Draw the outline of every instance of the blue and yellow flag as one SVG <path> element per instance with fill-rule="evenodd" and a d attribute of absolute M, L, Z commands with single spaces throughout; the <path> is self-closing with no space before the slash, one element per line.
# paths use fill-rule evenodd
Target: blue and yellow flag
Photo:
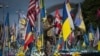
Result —
<path fill-rule="evenodd" d="M 36 31 L 37 31 L 37 34 L 38 40 L 42 42 L 40 42 L 41 44 L 42 45 L 38 45 L 41 46 L 42 49 L 44 39 L 43 41 L 43 26 L 42 28 L 43 24 L 42 26 L 43 23 L 46 19 L 45 9 L 44 0 L 40 0 L 40 16 L 39 14 L 40 18 L 38 18 L 38 23 L 37 27 L 38 27 Z M 38 42 L 37 44 L 39 44 Z M 40 47 L 39 46 L 39 48 L 40 48 Z"/>
<path fill-rule="evenodd" d="M 86 29 L 83 19 L 81 9 L 81 8 L 79 3 L 78 11 L 76 15 L 74 24 L 81 29 L 85 31 L 86 31 Z"/>
<path fill-rule="evenodd" d="M 68 37 L 71 32 L 71 28 L 69 18 L 67 11 L 68 12 L 66 8 L 66 5 L 64 3 L 63 10 L 63 21 L 62 30 L 63 36 L 63 40 L 66 41 Z"/>
<path fill-rule="evenodd" d="M 71 14 L 72 10 L 71 6 L 70 5 L 69 0 L 67 0 L 66 7 L 69 19 L 71 27 L 72 31 L 73 30 L 75 29 L 74 25 Z"/>
<path fill-rule="evenodd" d="M 40 0 L 40 14 L 43 21 L 47 20 L 46 19 L 45 16 L 46 16 L 45 11 L 46 13 L 45 9 L 44 0 Z"/>

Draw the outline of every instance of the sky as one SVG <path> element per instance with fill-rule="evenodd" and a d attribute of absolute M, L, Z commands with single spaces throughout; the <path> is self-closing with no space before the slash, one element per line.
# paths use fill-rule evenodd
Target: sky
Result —
<path fill-rule="evenodd" d="M 6 13 L 9 12 L 10 16 L 9 21 L 10 19 L 10 25 L 12 25 L 14 23 L 18 23 L 18 15 L 17 11 L 22 10 L 25 15 L 27 14 L 28 4 L 29 4 L 29 0 L 0 0 L 0 4 L 4 4 L 4 7 L 2 8 L 0 8 L 0 24 L 6 17 Z M 45 7 L 46 9 L 51 7 L 57 4 L 63 3 L 65 0 L 44 0 L 45 4 Z M 72 3 L 76 3 L 74 4 L 79 3 L 80 3 L 84 1 L 85 0 L 69 0 L 71 4 Z M 61 10 L 60 11 L 61 13 Z M 52 13 L 53 15 L 53 12 Z"/>

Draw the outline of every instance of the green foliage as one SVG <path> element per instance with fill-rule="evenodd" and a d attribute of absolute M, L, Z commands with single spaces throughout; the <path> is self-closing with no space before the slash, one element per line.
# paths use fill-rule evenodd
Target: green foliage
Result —
<path fill-rule="evenodd" d="M 99 9 L 100 7 L 100 0 L 85 0 L 82 5 L 82 11 L 84 19 L 87 29 L 88 30 L 90 23 L 92 23 L 95 29 L 97 25 L 98 26 L 100 27 L 100 21 L 99 23 L 100 19 L 97 19 L 96 15 L 97 13 L 97 9 Z"/>

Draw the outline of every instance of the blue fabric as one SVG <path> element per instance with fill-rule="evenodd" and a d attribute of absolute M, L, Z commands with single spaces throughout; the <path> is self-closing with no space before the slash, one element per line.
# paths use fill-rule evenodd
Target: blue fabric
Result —
<path fill-rule="evenodd" d="M 89 45 L 89 39 L 87 35 L 88 34 L 84 34 L 83 39 L 84 37 L 84 41 L 86 45 Z"/>
<path fill-rule="evenodd" d="M 42 8 L 41 11 L 41 18 L 43 19 L 45 16 L 45 8 Z"/>
<path fill-rule="evenodd" d="M 65 21 L 68 16 L 66 6 L 64 2 L 63 13 L 63 19 L 62 17 L 63 23 Z"/>
<path fill-rule="evenodd" d="M 30 23 L 28 21 L 27 31 L 26 29 L 26 34 L 30 34 L 28 33 L 32 31 Z"/>
<path fill-rule="evenodd" d="M 90 26 L 90 32 L 95 33 L 94 30 L 93 26 L 92 25 L 91 23 Z"/>
<path fill-rule="evenodd" d="M 75 18 L 75 24 L 76 26 L 80 26 L 81 22 L 81 19 L 79 18 Z"/>
<path fill-rule="evenodd" d="M 75 18 L 75 22 L 74 22 L 77 27 L 79 27 L 81 25 L 82 21 L 83 20 L 79 17 L 81 16 L 80 13 L 80 8 L 81 10 L 80 5 L 79 3 L 78 11 Z"/>

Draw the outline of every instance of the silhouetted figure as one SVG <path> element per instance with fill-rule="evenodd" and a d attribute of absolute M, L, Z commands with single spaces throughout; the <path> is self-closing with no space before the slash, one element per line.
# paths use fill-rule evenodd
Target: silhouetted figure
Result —
<path fill-rule="evenodd" d="M 84 39 L 83 38 L 83 34 L 81 30 L 82 29 L 78 29 L 76 32 L 75 39 L 76 39 L 75 44 L 75 46 L 79 45 L 77 46 L 82 46 L 83 41 Z"/>
<path fill-rule="evenodd" d="M 51 51 L 53 50 L 51 50 L 53 46 L 55 43 L 55 38 L 53 30 L 54 32 L 54 29 L 53 29 L 55 25 L 53 25 L 53 23 L 54 17 L 52 15 L 48 15 L 46 20 L 43 25 L 44 25 L 44 37 L 45 49 L 45 54 L 46 56 L 50 56 L 51 55 Z"/>

